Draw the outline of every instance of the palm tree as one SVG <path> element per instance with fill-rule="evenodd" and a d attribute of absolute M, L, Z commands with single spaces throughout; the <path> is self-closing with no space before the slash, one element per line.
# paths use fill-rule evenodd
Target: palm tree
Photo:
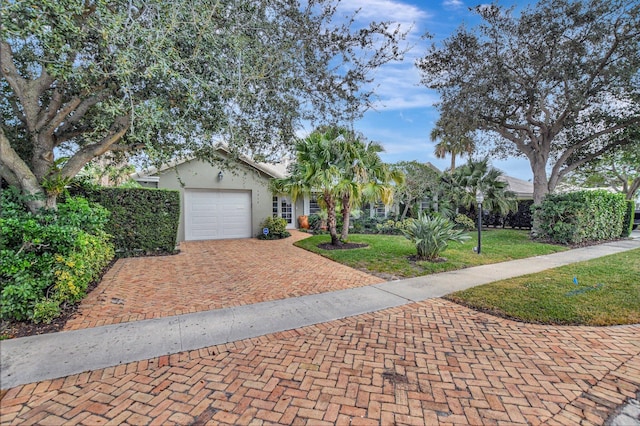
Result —
<path fill-rule="evenodd" d="M 379 144 L 363 142 L 346 129 L 335 127 L 318 130 L 305 139 L 296 143 L 296 162 L 291 169 L 289 177 L 272 181 L 272 191 L 290 194 L 294 200 L 303 195 L 320 194 L 320 199 L 327 212 L 327 224 L 332 244 L 337 245 L 348 239 L 349 218 L 351 210 L 360 204 L 362 200 L 374 200 L 381 199 L 388 204 L 392 202 L 393 191 L 390 183 L 392 179 L 399 181 L 398 173 L 392 173 L 377 155 L 383 149 Z M 343 218 L 343 227 L 340 237 L 337 233 L 337 225 L 336 210 L 340 205 Z"/>
<path fill-rule="evenodd" d="M 467 131 L 462 131 L 452 124 L 440 119 L 432 130 L 430 136 L 432 141 L 439 141 L 435 146 L 434 153 L 437 159 L 445 159 L 447 154 L 451 154 L 451 164 L 450 171 L 452 174 L 455 170 L 455 161 L 457 156 L 471 155 L 475 149 L 475 144 L 471 136 L 471 132 Z"/>
<path fill-rule="evenodd" d="M 459 191 L 457 192 L 458 204 L 470 210 L 476 205 L 476 191 L 481 190 L 484 195 L 484 200 L 483 204 L 487 210 L 498 212 L 504 216 L 510 211 L 517 209 L 517 201 L 514 193 L 508 190 L 506 181 L 502 180 L 503 172 L 490 166 L 488 158 L 478 160 L 470 160 L 464 165 L 456 170 L 452 177 L 452 181 Z"/>
<path fill-rule="evenodd" d="M 364 142 L 357 138 L 350 140 L 344 140 L 343 145 L 345 173 L 341 194 L 343 225 L 341 236 L 342 241 L 347 241 L 351 210 L 360 206 L 362 202 L 371 202 L 382 201 L 387 207 L 393 203 L 394 184 L 399 185 L 404 182 L 404 174 L 396 169 L 392 169 L 380 159 L 379 153 L 384 151 L 383 146 L 376 142 Z"/>

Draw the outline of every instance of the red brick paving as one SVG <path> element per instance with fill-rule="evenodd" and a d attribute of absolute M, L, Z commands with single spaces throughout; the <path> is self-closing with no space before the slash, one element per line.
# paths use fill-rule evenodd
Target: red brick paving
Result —
<path fill-rule="evenodd" d="M 9 389 L 0 400 L 0 424 L 255 424 L 362 425 L 421 424 L 602 424 L 615 408 L 640 389 L 640 325 L 603 328 L 526 325 L 481 314 L 440 299 L 415 304 L 256 338 L 89 372 Z M 373 284 L 382 280 L 336 264 L 291 245 L 305 234 L 295 233 L 292 239 L 277 241 L 239 240 L 183 243 L 179 256 L 119 260 L 82 304 L 79 315 L 67 324 L 67 330 L 233 306 Z"/>
<path fill-rule="evenodd" d="M 640 388 L 640 325 L 617 327 L 557 327 L 523 324 L 479 313 L 441 299 L 427 301 L 205 349 L 152 359 L 9 389 L 0 402 L 1 424 L 253 424 L 364 425 L 549 424 L 602 424 L 612 410 Z"/>
<path fill-rule="evenodd" d="M 72 330 L 146 319 L 170 316 L 242 305 L 375 284 L 384 280 L 342 265 L 294 246 L 294 242 L 310 235 L 293 230 L 291 238 L 271 241 L 252 239 L 184 242 L 180 244 L 181 253 L 171 256 L 120 259 L 105 275 L 101 283 L 81 303 L 78 314 L 67 322 L 64 330 Z"/>

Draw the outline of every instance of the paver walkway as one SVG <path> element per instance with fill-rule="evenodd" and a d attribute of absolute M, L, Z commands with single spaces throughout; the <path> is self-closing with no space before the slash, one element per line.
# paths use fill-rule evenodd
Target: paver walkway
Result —
<path fill-rule="evenodd" d="M 11 389 L 0 402 L 3 424 L 226 424 L 391 425 L 472 424 L 602 424 L 613 409 L 640 388 L 640 326 L 606 327 L 552 327 L 523 324 L 476 312 L 440 299 L 431 300 L 246 340 L 36 383 Z"/>
<path fill-rule="evenodd" d="M 613 327 L 556 327 L 532 325 L 491 317 L 437 298 L 253 338 L 114 366 L 51 380 L 45 380 L 8 389 L 0 401 L 0 424 L 319 424 L 602 424 L 614 410 L 640 390 L 640 325 Z M 138 266 L 138 271 L 179 277 L 183 274 Z M 450 273 L 450 280 L 466 281 L 472 270 Z M 100 290 L 105 302 L 118 297 L 108 285 Z M 133 307 L 134 294 L 122 303 L 111 303 L 119 309 Z M 420 290 L 421 284 L 408 279 L 405 291 Z M 492 267 L 491 277 L 504 273 L 504 268 Z M 589 256 L 589 249 L 576 251 L 574 257 Z M 117 322 L 134 320 L 133 316 L 122 315 Z M 232 306 L 246 302 L 238 296 Z M 88 309 L 80 317 L 90 318 Z M 550 256 L 537 261 L 551 262 Z"/>
<path fill-rule="evenodd" d="M 281 240 L 269 241 L 252 239 L 184 242 L 180 244 L 181 253 L 171 256 L 120 259 L 105 275 L 99 285 L 80 304 L 78 314 L 67 322 L 64 330 L 74 330 L 112 324 L 178 315 L 326 292 L 380 283 L 385 280 L 337 263 L 302 249 L 295 247 L 292 243 L 311 235 L 298 231 L 292 231 L 292 237 Z"/>

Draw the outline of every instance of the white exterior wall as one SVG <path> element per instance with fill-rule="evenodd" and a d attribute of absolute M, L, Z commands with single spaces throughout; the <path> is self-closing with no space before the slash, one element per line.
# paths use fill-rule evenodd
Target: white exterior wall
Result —
<path fill-rule="evenodd" d="M 180 192 L 181 215 L 178 231 L 178 242 L 185 241 L 185 189 L 206 189 L 220 191 L 249 191 L 251 195 L 251 216 L 252 236 L 256 236 L 261 232 L 260 223 L 267 217 L 272 215 L 272 195 L 268 187 L 271 177 L 249 166 L 242 163 L 235 165 L 235 169 L 224 169 L 199 160 L 193 160 L 181 164 L 171 169 L 165 170 L 159 173 L 158 188 L 176 190 Z M 224 178 L 218 180 L 218 175 L 221 170 Z"/>

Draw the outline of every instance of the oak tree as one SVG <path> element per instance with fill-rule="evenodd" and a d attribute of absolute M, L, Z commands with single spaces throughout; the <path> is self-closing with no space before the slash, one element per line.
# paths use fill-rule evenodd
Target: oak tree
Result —
<path fill-rule="evenodd" d="M 441 97 L 440 112 L 449 121 L 460 121 L 459 127 L 475 129 L 487 136 L 476 141 L 476 147 L 481 146 L 500 157 L 523 156 L 529 160 L 533 174 L 534 202 L 539 204 L 547 193 L 551 192 L 565 175 L 618 146 L 632 142 L 628 138 L 614 137 L 640 121 L 640 3 L 634 0 L 542 0 L 534 6 L 526 8 L 519 13 L 494 4 L 475 8 L 482 21 L 476 28 L 461 27 L 440 45 L 433 45 L 424 57 L 417 62 L 425 85 L 438 91 Z"/>
<path fill-rule="evenodd" d="M 397 25 L 386 22 L 361 25 L 353 18 L 344 20 L 337 13 L 337 1 L 329 0 L 227 0 L 24 0 L 3 2 L 0 8 L 0 177 L 26 194 L 40 195 L 29 206 L 34 211 L 43 206 L 54 207 L 57 193 L 92 159 L 109 154 L 119 162 L 118 154 L 142 153 L 145 158 L 156 163 L 187 155 L 212 160 L 214 141 L 223 141 L 233 151 L 268 159 L 278 148 L 290 144 L 301 121 L 335 122 L 356 118 L 372 104 L 372 72 L 384 63 L 402 58 L 404 34 Z"/>

